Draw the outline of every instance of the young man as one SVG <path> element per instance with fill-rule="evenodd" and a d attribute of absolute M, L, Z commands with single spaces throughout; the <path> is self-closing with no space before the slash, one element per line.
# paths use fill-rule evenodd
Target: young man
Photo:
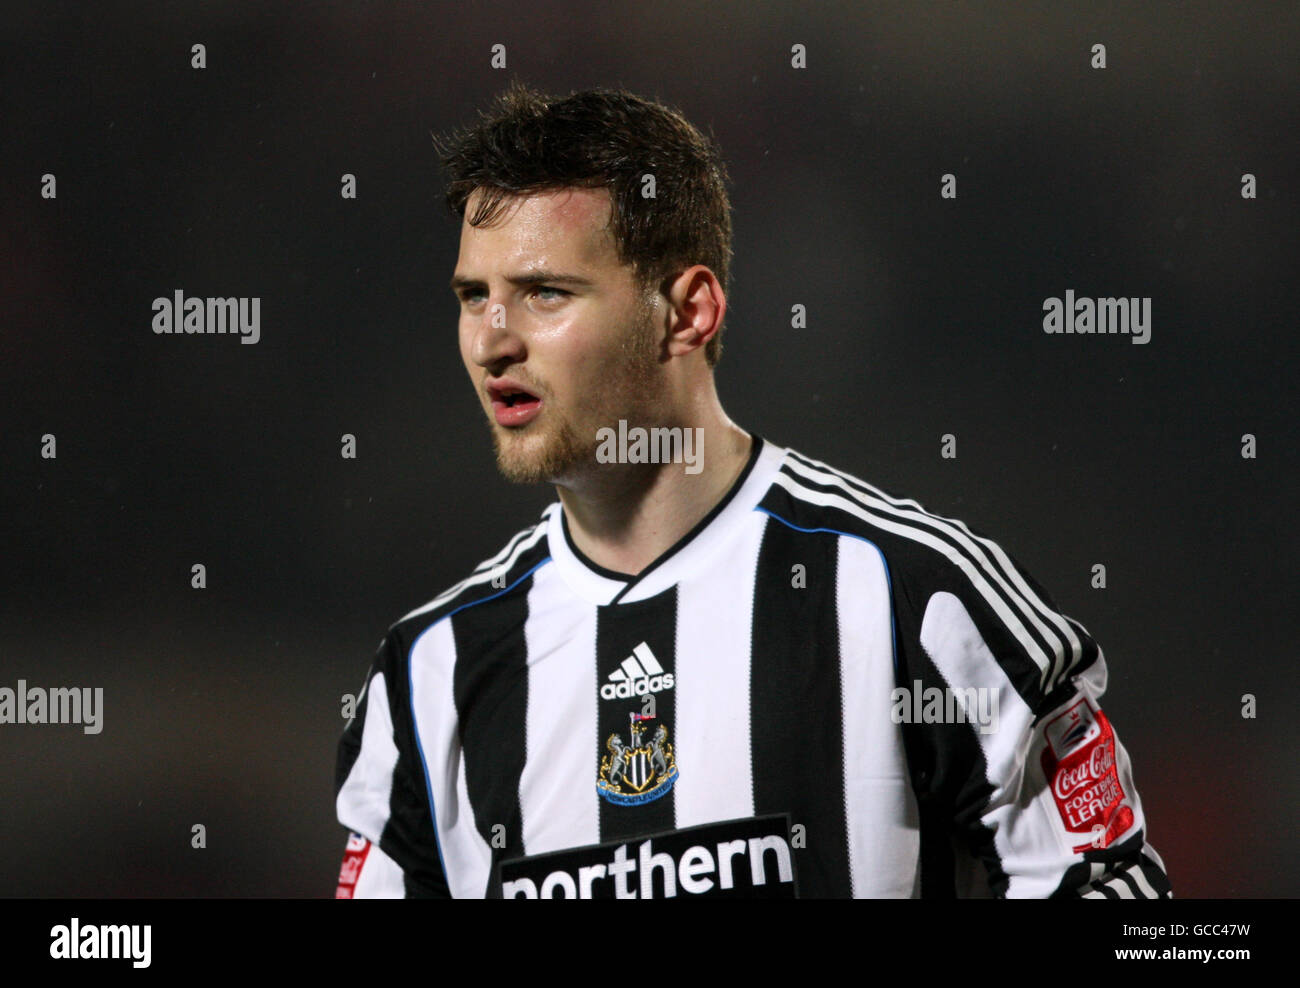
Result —
<path fill-rule="evenodd" d="M 597 90 L 554 100 L 515 85 L 479 125 L 442 144 L 450 208 L 464 220 L 454 276 L 461 356 L 489 424 L 500 469 L 511 481 L 554 483 L 560 499 L 465 579 L 394 624 L 382 642 L 339 752 L 337 810 L 350 835 L 338 896 L 645 897 L 679 895 L 1158 897 L 1170 894 L 1162 862 L 1145 840 L 1145 821 L 1126 753 L 1098 704 L 1107 675 L 1098 645 L 993 541 L 819 462 L 750 434 L 726 418 L 713 383 L 726 302 L 731 233 L 725 169 L 714 146 L 673 110 L 626 93 Z"/>

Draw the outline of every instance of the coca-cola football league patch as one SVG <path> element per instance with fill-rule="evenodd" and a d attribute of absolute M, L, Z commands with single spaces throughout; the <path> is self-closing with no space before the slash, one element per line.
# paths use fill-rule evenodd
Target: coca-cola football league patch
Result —
<path fill-rule="evenodd" d="M 1115 736 L 1106 715 L 1082 697 L 1044 725 L 1046 744 L 1041 756 L 1041 763 L 1064 828 L 1064 844 L 1074 853 L 1107 848 L 1134 826 L 1135 815 L 1118 775 Z"/>
<path fill-rule="evenodd" d="M 371 846 L 370 840 L 352 831 L 348 837 L 335 895 L 335 899 L 350 899 L 354 897 L 356 886 Z"/>

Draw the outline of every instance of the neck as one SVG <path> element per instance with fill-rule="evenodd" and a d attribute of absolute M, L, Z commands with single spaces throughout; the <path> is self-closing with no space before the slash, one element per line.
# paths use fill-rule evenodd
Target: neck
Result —
<path fill-rule="evenodd" d="M 702 448 L 695 451 L 702 469 L 689 474 L 684 463 L 603 464 L 576 483 L 557 487 L 572 539 L 580 551 L 597 565 L 635 576 L 691 530 L 723 498 L 743 470 L 752 449 L 752 437 L 729 420 L 715 399 L 709 412 L 681 428 L 702 429 L 691 437 L 702 437 Z"/>

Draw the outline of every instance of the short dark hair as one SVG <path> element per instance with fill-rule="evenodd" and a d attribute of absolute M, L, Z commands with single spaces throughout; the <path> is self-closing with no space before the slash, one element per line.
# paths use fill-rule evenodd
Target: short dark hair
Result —
<path fill-rule="evenodd" d="M 492 221 L 508 195 L 523 195 L 568 187 L 607 188 L 611 195 L 613 235 L 620 261 L 633 267 L 634 277 L 642 288 L 657 287 L 696 263 L 709 267 L 727 293 L 732 249 L 731 208 L 726 187 L 729 179 L 717 142 L 703 134 L 676 109 L 622 90 L 597 88 L 559 97 L 546 95 L 516 80 L 504 90 L 476 125 L 433 140 L 448 181 L 445 201 L 453 214 L 463 220 L 471 193 L 482 188 L 483 196 L 469 222 L 473 227 Z M 704 350 L 710 368 L 721 355 L 721 326 Z M 644 175 L 654 175 L 655 197 L 642 195 Z"/>

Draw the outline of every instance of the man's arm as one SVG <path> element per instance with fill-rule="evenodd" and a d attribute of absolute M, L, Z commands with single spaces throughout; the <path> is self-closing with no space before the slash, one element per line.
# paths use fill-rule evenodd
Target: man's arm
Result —
<path fill-rule="evenodd" d="M 989 892 L 1006 897 L 1165 898 L 1172 892 L 1159 854 L 1146 842 L 1146 822 L 1127 753 L 1098 702 L 1106 687 L 1107 669 L 1100 648 L 1083 627 L 1058 611 L 1048 595 L 1008 556 L 993 547 L 978 563 L 984 570 L 976 580 L 944 566 L 941 578 L 906 581 L 901 598 L 910 612 L 900 623 L 898 682 L 910 694 L 920 688 L 923 700 L 943 696 L 943 711 L 963 711 L 960 723 L 946 717 L 904 725 L 905 742 L 922 816 L 923 894 L 954 894 L 950 877 L 957 856 L 944 840 L 980 861 Z"/>
<path fill-rule="evenodd" d="M 411 723 L 405 656 L 394 631 L 384 638 L 372 664 L 359 700 L 356 715 L 348 724 L 339 743 L 336 776 L 336 806 L 339 822 L 350 830 L 336 894 L 337 898 L 388 898 L 449 897 L 449 893 L 428 800 L 424 770 Z"/>

